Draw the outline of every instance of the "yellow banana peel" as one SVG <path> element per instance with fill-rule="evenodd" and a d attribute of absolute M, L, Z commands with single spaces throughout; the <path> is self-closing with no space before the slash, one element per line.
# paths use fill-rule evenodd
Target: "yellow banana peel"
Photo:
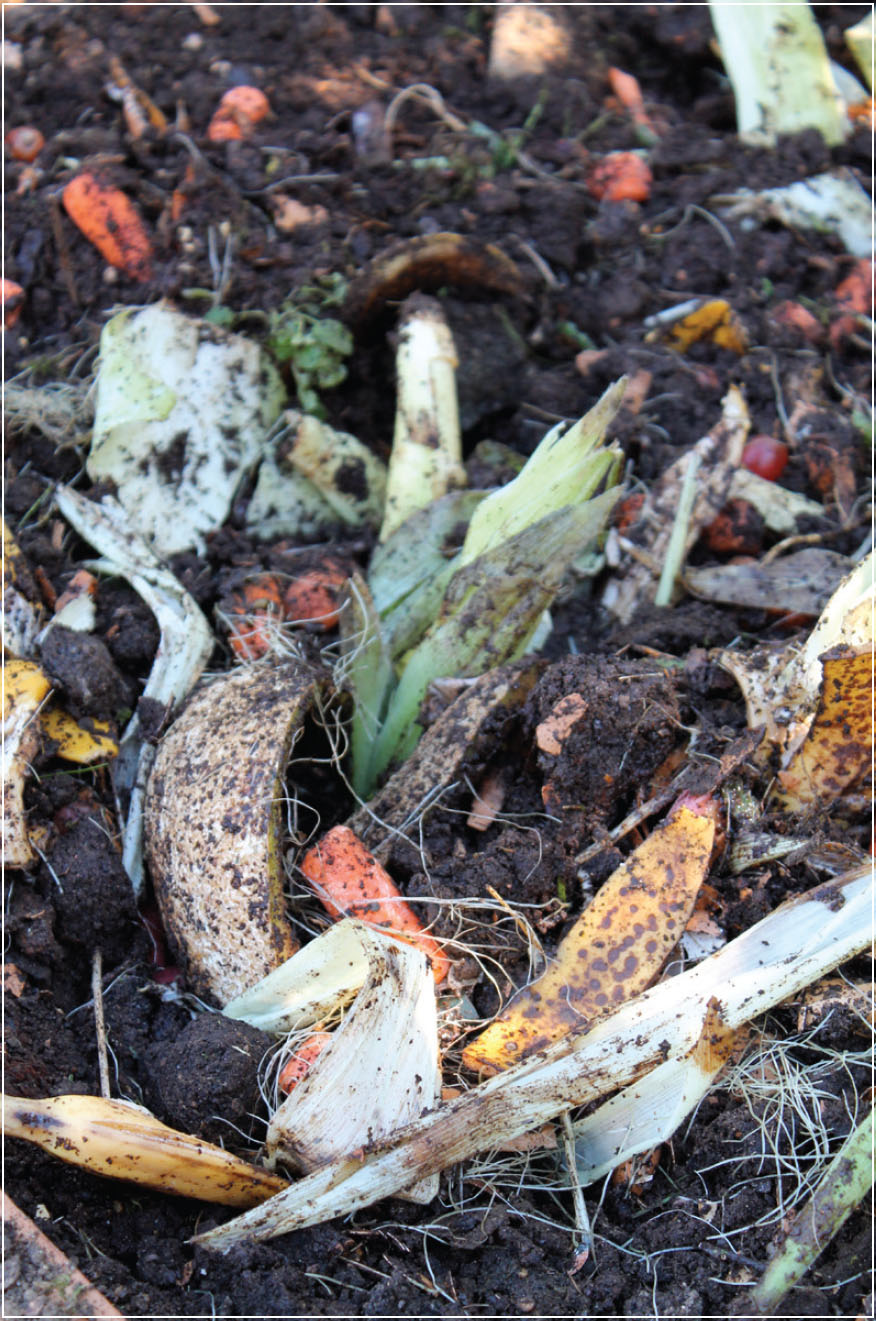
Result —
<path fill-rule="evenodd" d="M 683 933 L 708 868 L 716 831 L 716 804 L 710 796 L 682 795 L 666 818 L 600 888 L 594 899 L 562 940 L 555 958 L 539 979 L 517 992 L 485 1031 L 475 1038 L 463 1052 L 463 1064 L 483 1074 L 494 1074 L 562 1038 L 581 1031 L 591 1021 L 645 990 Z"/>
<path fill-rule="evenodd" d="M 253 1207 L 287 1188 L 289 1182 L 194 1136 L 171 1129 L 142 1108 L 123 1101 L 73 1094 L 34 1100 L 3 1095 L 3 1122 L 6 1135 L 24 1139 L 70 1163 L 98 1174 L 129 1181 L 163 1192 L 241 1208 Z"/>

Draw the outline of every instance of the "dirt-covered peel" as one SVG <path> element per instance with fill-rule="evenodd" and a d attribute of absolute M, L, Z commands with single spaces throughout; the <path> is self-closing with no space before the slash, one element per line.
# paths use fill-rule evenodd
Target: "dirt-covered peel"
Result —
<path fill-rule="evenodd" d="M 87 471 L 93 480 L 112 479 L 132 527 L 163 555 L 203 545 L 203 537 L 224 522 L 241 478 L 256 464 L 267 431 L 281 411 L 285 393 L 277 371 L 254 342 L 183 314 L 161 301 L 143 309 L 126 309 L 108 322 L 102 333 L 93 436 Z"/>
<path fill-rule="evenodd" d="M 204 1140 L 166 1126 L 141 1107 L 125 1101 L 75 1094 L 36 1099 L 2 1096 L 4 1133 L 34 1143 L 65 1161 L 101 1175 L 125 1180 L 159 1191 L 240 1208 L 250 1207 L 288 1188 L 286 1180 L 249 1163 Z"/>
<path fill-rule="evenodd" d="M 285 913 L 279 833 L 285 816 L 283 777 L 293 744 L 326 686 L 326 679 L 299 662 L 272 666 L 251 666 L 231 672 L 197 692 L 160 744 L 145 796 L 146 854 L 166 927 L 185 965 L 193 990 L 221 1003 L 238 996 L 295 952 L 297 944 Z"/>
<path fill-rule="evenodd" d="M 683 795 L 669 815 L 609 878 L 561 942 L 555 958 L 539 979 L 517 992 L 485 1031 L 473 1040 L 463 1052 L 463 1063 L 471 1070 L 490 1075 L 563 1038 L 582 1031 L 589 1022 L 643 991 L 651 983 L 683 932 L 708 869 L 716 828 L 717 803 L 713 798 Z"/>

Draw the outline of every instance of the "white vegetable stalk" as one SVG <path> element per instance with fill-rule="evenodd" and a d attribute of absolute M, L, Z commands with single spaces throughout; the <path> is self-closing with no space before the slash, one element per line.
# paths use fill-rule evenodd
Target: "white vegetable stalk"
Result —
<path fill-rule="evenodd" d="M 720 3 L 710 0 L 709 8 L 727 73 L 733 86 L 736 103 L 738 134 L 745 140 L 768 145 L 774 144 L 779 134 L 797 132 L 814 126 L 830 146 L 842 142 L 850 129 L 843 101 L 835 83 L 826 47 L 808 4 Z"/>
<path fill-rule="evenodd" d="M 413 512 L 431 503 L 451 489 L 467 484 L 463 466 L 455 371 L 458 361 L 450 329 L 437 301 L 416 293 L 407 300 L 403 309 L 397 349 L 397 402 L 393 443 L 388 470 L 385 511 L 379 541 L 383 541 Z"/>
<path fill-rule="evenodd" d="M 198 1238 L 203 1245 L 224 1250 L 241 1241 L 261 1240 L 362 1208 L 446 1167 L 514 1138 L 566 1111 L 625 1086 L 653 1067 L 690 1053 L 702 1036 L 712 1001 L 716 999 L 724 1029 L 732 1031 L 799 990 L 869 945 L 874 933 L 872 863 L 815 889 L 781 908 L 691 970 L 642 994 L 577 1038 L 564 1042 L 493 1078 L 402 1130 L 383 1146 L 359 1159 L 353 1153 L 316 1171 L 264 1205 Z"/>
<path fill-rule="evenodd" d="M 441 1090 L 434 978 L 423 952 L 357 920 L 346 918 L 331 927 L 249 990 L 227 1004 L 223 1013 L 270 1032 L 285 1032 L 311 1025 L 336 1013 L 353 1000 L 341 1023 L 308 1071 L 272 1117 L 265 1142 L 271 1166 L 279 1160 L 307 1172 L 389 1135 L 436 1104 Z M 408 1199 L 428 1203 L 437 1193 L 437 1175 L 407 1191 Z"/>

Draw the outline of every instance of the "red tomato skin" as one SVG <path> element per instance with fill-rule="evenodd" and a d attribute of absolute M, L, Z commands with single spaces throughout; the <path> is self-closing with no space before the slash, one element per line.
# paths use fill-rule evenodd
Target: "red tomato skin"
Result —
<path fill-rule="evenodd" d="M 776 481 L 782 474 L 788 462 L 789 454 L 787 445 L 769 435 L 755 435 L 745 446 L 742 457 L 742 466 L 767 480 Z"/>

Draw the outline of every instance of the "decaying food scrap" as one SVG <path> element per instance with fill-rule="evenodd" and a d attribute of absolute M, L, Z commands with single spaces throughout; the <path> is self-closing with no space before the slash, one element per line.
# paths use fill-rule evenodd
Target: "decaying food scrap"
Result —
<path fill-rule="evenodd" d="M 436 982 L 444 981 L 450 964 L 439 943 L 430 936 L 404 899 L 385 869 L 347 826 L 336 826 L 304 855 L 300 865 L 304 878 L 332 917 L 352 916 L 420 949 L 428 959 Z"/>
<path fill-rule="evenodd" d="M 587 1024 L 647 988 L 682 934 L 709 865 L 715 835 L 718 804 L 712 797 L 697 798 L 688 794 L 680 798 L 669 815 L 609 878 L 561 942 L 554 960 L 539 979 L 517 992 L 488 1027 L 465 1048 L 462 1061 L 470 1069 L 489 1075 L 585 1028 Z"/>
<path fill-rule="evenodd" d="M 253 1165 L 200 1138 L 169 1128 L 140 1106 L 124 1101 L 75 1094 L 36 1099 L 2 1096 L 4 1133 L 34 1143 L 69 1163 L 108 1177 L 123 1179 L 160 1191 L 236 1207 L 250 1207 L 284 1190 L 289 1184 L 277 1175 Z"/>
<path fill-rule="evenodd" d="M 196 992 L 222 1002 L 240 994 L 296 951 L 297 943 L 285 911 L 280 850 L 281 829 L 285 818 L 283 778 L 292 748 L 327 689 L 327 675 L 298 662 L 245 668 L 228 673 L 195 694 L 159 746 L 147 792 L 145 808 L 147 855 L 164 921 Z"/>

